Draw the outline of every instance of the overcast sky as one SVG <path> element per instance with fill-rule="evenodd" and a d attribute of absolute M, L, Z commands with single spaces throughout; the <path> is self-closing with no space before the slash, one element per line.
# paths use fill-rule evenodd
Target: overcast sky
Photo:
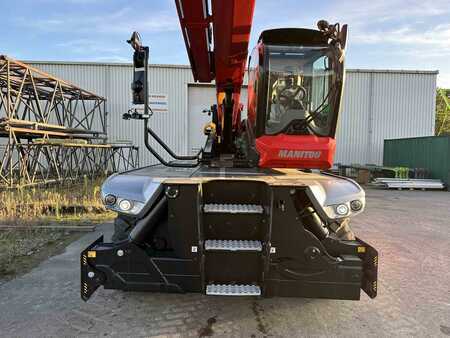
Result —
<path fill-rule="evenodd" d="M 25 0 L 5 1 L 1 0 L 0 5 L 1 23 L 0 52 L 21 60 L 53 60 L 129 62 L 131 57 L 130 48 L 125 42 L 133 30 L 140 31 L 144 42 L 151 46 L 151 63 L 188 64 L 187 57 L 173 0 Z M 438 86 L 450 88 L 450 9 L 449 0 L 374 0 L 370 1 L 354 0 L 329 1 L 275 0 L 256 0 L 256 5 L 251 46 L 255 42 L 262 29 L 277 27 L 314 27 L 319 19 L 349 24 L 349 43 L 347 53 L 347 68 L 353 68 L 439 70 Z"/>

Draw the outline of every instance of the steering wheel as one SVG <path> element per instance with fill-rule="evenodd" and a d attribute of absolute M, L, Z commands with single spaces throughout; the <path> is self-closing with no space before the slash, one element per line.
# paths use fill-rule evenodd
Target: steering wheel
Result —
<path fill-rule="evenodd" d="M 305 97 L 306 97 L 306 89 L 301 86 L 298 86 L 298 87 L 293 90 L 295 91 L 291 91 L 292 88 L 287 87 L 282 89 L 278 95 L 279 95 L 279 101 L 285 103 L 283 106 L 292 106 L 292 103 L 295 99 L 300 106 L 300 109 L 304 110 L 304 106 L 301 100 Z M 297 97 L 301 91 L 300 98 L 297 98 Z M 280 99 L 284 99 L 285 100 L 280 100 Z"/>

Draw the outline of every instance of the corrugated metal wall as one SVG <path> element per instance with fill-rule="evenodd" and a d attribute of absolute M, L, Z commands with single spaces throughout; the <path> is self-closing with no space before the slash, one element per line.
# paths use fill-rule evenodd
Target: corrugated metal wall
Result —
<path fill-rule="evenodd" d="M 342 108 L 337 135 L 337 151 L 335 159 L 336 163 L 382 164 L 384 139 L 433 135 L 434 131 L 436 72 L 400 71 L 348 70 Z M 33 66 L 72 82 L 107 98 L 108 124 L 110 140 L 130 140 L 140 147 L 141 165 L 156 163 L 143 144 L 142 121 L 123 121 L 122 116 L 129 108 L 132 73 L 132 65 L 41 62 L 31 62 Z M 150 92 L 168 94 L 169 112 L 158 114 L 151 119 L 151 125 L 176 152 L 182 154 L 188 153 L 188 101 L 187 84 L 193 82 L 190 68 L 185 66 L 152 65 L 150 72 Z"/>
<path fill-rule="evenodd" d="M 156 163 L 155 159 L 145 148 L 143 136 L 143 125 L 142 121 L 122 119 L 122 114 L 127 112 L 130 107 L 130 86 L 132 79 L 132 66 L 125 64 L 97 64 L 42 62 L 30 62 L 31 65 L 51 74 L 69 81 L 85 89 L 107 98 L 106 109 L 108 113 L 107 121 L 109 141 L 113 142 L 127 140 L 131 141 L 140 148 L 140 164 L 144 165 Z M 151 66 L 150 93 L 168 93 L 169 113 L 157 113 L 151 119 L 151 126 L 177 154 L 186 154 L 188 149 L 187 139 L 188 135 L 187 120 L 187 84 L 193 82 L 190 68 L 181 66 L 156 66 Z M 155 147 L 163 154 L 163 150 L 156 144 Z"/>
<path fill-rule="evenodd" d="M 436 84 L 436 72 L 390 71 L 349 70 L 347 76 L 342 111 L 337 136 L 337 145 L 336 162 L 348 164 L 354 163 L 363 164 L 382 164 L 383 156 L 383 143 L 385 139 L 434 135 Z"/>

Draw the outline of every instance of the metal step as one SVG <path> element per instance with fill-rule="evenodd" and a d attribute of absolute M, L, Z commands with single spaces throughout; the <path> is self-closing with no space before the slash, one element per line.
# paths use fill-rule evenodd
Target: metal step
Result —
<path fill-rule="evenodd" d="M 213 250 L 234 251 L 262 251 L 262 245 L 260 241 L 254 240 L 205 240 L 205 250 Z"/>
<path fill-rule="evenodd" d="M 243 214 L 262 214 L 264 210 L 261 205 L 251 204 L 205 204 L 202 210 L 206 213 L 222 213 Z"/>
<path fill-rule="evenodd" d="M 261 296 L 261 290 L 259 286 L 255 285 L 243 285 L 221 284 L 208 284 L 206 288 L 206 294 L 209 295 L 232 296 Z"/>

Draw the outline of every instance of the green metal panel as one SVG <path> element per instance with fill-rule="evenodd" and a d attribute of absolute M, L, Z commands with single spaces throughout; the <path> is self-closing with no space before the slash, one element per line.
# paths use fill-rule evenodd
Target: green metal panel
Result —
<path fill-rule="evenodd" d="M 394 167 L 403 166 L 411 168 L 424 168 L 430 171 L 432 178 L 440 179 L 448 185 L 450 182 L 450 136 L 432 136 L 428 137 L 424 137 L 384 140 L 384 147 L 383 162 L 384 166 Z"/>

